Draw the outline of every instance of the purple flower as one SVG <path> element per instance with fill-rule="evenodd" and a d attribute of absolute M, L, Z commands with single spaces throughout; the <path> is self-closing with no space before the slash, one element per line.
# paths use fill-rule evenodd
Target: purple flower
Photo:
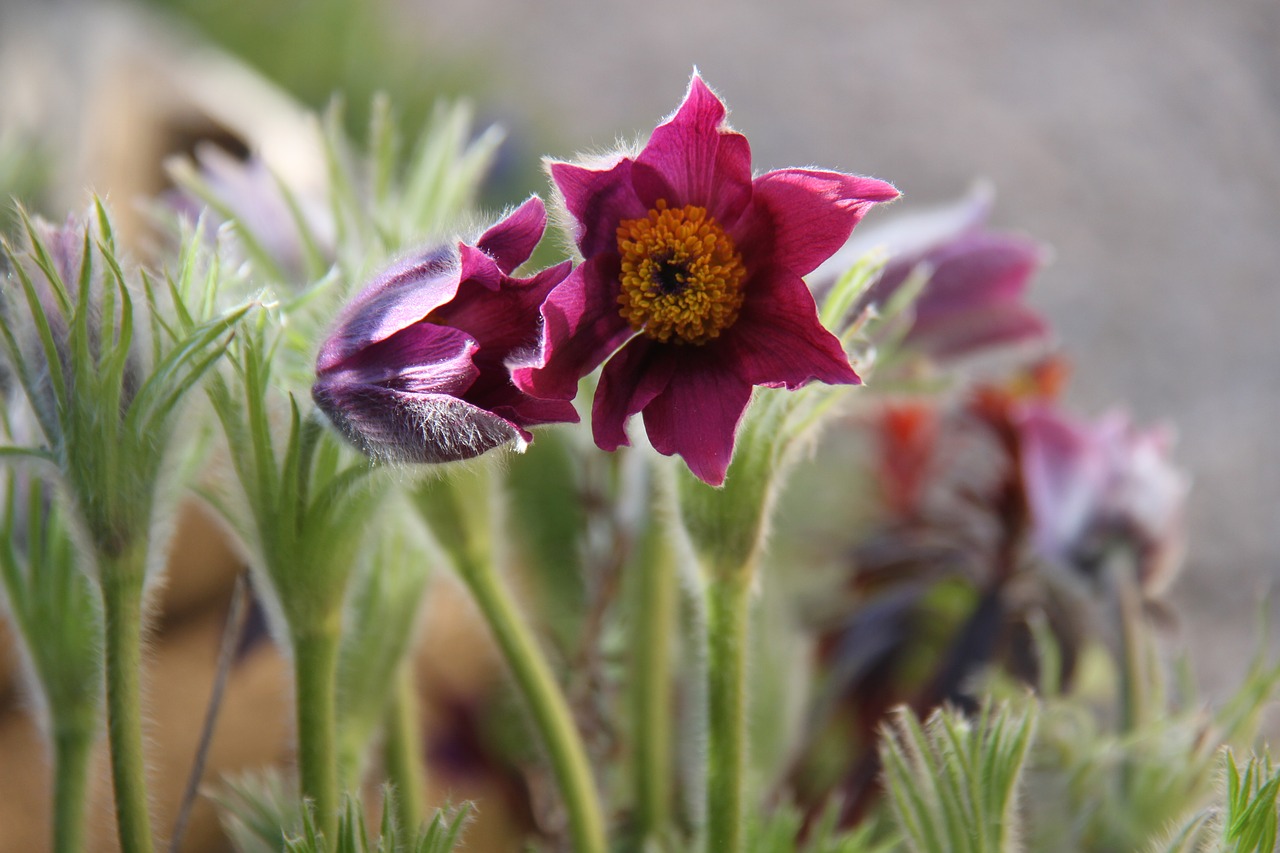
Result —
<path fill-rule="evenodd" d="M 752 179 L 749 142 L 725 125 L 725 106 L 695 73 L 682 106 L 653 133 L 640 153 L 594 164 L 550 163 L 550 173 L 575 224 L 575 238 L 585 260 L 544 303 L 542 346 L 538 360 L 513 367 L 513 379 L 525 392 L 551 399 L 572 400 L 579 380 L 607 359 L 593 403 L 592 424 L 596 445 L 610 451 L 629 443 L 624 426 L 631 415 L 642 412 L 649 441 L 661 454 L 682 456 L 696 476 L 713 485 L 722 484 L 733 450 L 736 432 L 755 385 L 796 389 L 814 380 L 841 385 L 859 382 L 838 340 L 819 323 L 813 299 L 802 278 L 839 248 L 872 204 L 896 198 L 897 190 L 882 181 L 834 172 L 797 169 L 773 171 Z"/>
<path fill-rule="evenodd" d="M 528 278 L 512 278 L 511 271 L 528 259 L 544 232 L 546 216 L 542 202 L 535 196 L 483 234 L 474 246 L 442 247 L 408 259 L 383 272 L 344 310 L 334 331 L 319 352 L 313 398 L 338 429 L 370 456 L 391 461 L 437 463 L 472 458 L 509 441 L 531 441 L 530 426 L 579 419 L 570 402 L 535 399 L 512 385 L 505 362 L 517 352 L 537 343 L 538 310 L 549 291 L 569 274 L 567 261 Z"/>
<path fill-rule="evenodd" d="M 1043 556 L 1067 564 L 1088 567 L 1114 547 L 1126 547 L 1135 560 L 1141 585 L 1150 595 L 1161 591 L 1171 578 L 1183 548 L 1183 509 L 1190 482 L 1168 459 L 1172 438 L 1167 430 L 1138 431 L 1123 413 L 1112 412 L 1093 424 L 1074 423 L 1047 405 L 1032 405 L 1017 415 L 1022 472 L 1033 521 L 1033 544 Z"/>
<path fill-rule="evenodd" d="M 1034 241 L 1018 235 L 987 230 L 985 226 L 990 210 L 990 192 L 980 188 L 955 206 L 909 215 L 859 235 L 837 258 L 845 268 L 876 246 L 889 253 L 884 270 L 854 308 L 855 315 L 871 307 L 884 307 L 913 273 L 927 276 L 922 291 L 911 307 L 912 323 L 902 344 L 914 351 L 937 361 L 964 357 L 998 347 L 1042 342 L 1050 332 L 1044 320 L 1022 302 L 1031 278 L 1043 263 L 1043 249 Z M 837 268 L 834 261 L 819 272 L 819 278 L 835 274 Z"/>

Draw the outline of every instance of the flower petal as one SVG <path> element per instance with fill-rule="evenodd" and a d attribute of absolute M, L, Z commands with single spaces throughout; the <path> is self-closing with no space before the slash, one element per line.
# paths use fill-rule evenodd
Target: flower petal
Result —
<path fill-rule="evenodd" d="M 922 351 L 936 359 L 953 359 L 998 347 L 1043 341 L 1050 336 L 1050 327 L 1039 315 L 1026 306 L 1014 301 L 993 305 L 981 305 L 955 311 L 948 315 L 938 315 L 916 320 L 903 341 L 906 346 Z"/>
<path fill-rule="evenodd" d="M 501 271 L 509 275 L 518 267 L 529 259 L 544 233 L 546 222 L 545 206 L 540 198 L 534 195 L 484 233 L 475 244 L 478 249 L 493 259 Z"/>
<path fill-rule="evenodd" d="M 820 323 L 813 297 L 801 278 L 784 269 L 759 271 L 748 285 L 747 296 L 737 322 L 723 336 L 722 340 L 711 345 L 723 349 L 737 376 L 752 385 L 781 386 L 794 390 L 814 380 L 832 384 L 856 384 L 860 382 L 839 340 Z"/>
<path fill-rule="evenodd" d="M 502 278 L 500 287 L 492 291 L 485 289 L 485 283 L 464 279 L 454 300 L 433 312 L 430 317 L 432 322 L 462 330 L 478 342 L 483 354 L 501 351 L 503 358 L 509 351 L 532 348 L 538 343 L 539 312 L 549 293 L 569 275 L 572 266 L 570 262 L 564 262 L 526 279 Z"/>
<path fill-rule="evenodd" d="M 695 475 L 710 485 L 722 486 L 733 452 L 737 430 L 752 393 L 751 385 L 736 376 L 709 347 L 684 349 L 680 364 L 666 388 L 643 409 L 647 434 L 653 447 L 664 455 L 679 454 Z"/>
<path fill-rule="evenodd" d="M 461 330 L 424 322 L 410 327 L 384 341 L 366 348 L 334 370 L 321 372 L 320 376 L 340 383 L 385 385 L 419 393 L 447 393 L 461 395 L 472 385 L 480 371 L 472 360 L 477 347 L 477 342 Z"/>
<path fill-rule="evenodd" d="M 633 161 L 623 158 L 606 168 L 596 169 L 555 161 L 548 163 L 549 173 L 564 199 L 565 206 L 576 221 L 575 240 L 583 256 L 589 259 L 603 252 L 614 252 L 617 248 L 616 227 L 621 220 L 645 217 L 648 208 L 637 198 L 631 180 Z"/>
<path fill-rule="evenodd" d="M 727 227 L 736 222 L 752 197 L 750 146 L 746 137 L 728 129 L 724 122 L 726 111 L 725 106 L 695 73 L 684 101 L 673 116 L 654 130 L 646 146 L 636 159 L 632 178 L 637 194 L 647 209 L 653 208 L 657 200 L 664 199 L 673 207 L 691 204 L 705 207 L 716 220 Z"/>
<path fill-rule="evenodd" d="M 549 294 L 541 309 L 543 321 L 541 352 L 531 358 L 514 357 L 508 361 L 513 382 L 522 391 L 540 398 L 570 400 L 576 395 L 579 379 L 592 371 L 634 334 L 617 309 L 619 286 L 619 259 L 615 253 L 590 259 L 576 269 Z"/>
<path fill-rule="evenodd" d="M 756 246 L 756 263 L 770 262 L 757 256 L 762 248 L 767 247 L 772 262 L 784 265 L 801 277 L 812 271 L 844 245 L 853 229 L 873 204 L 894 200 L 900 193 L 891 185 L 879 180 L 836 172 L 800 169 L 786 169 L 766 173 L 753 181 L 753 216 L 747 231 L 735 236 L 746 255 Z"/>
<path fill-rule="evenodd" d="M 916 305 L 917 322 L 933 317 L 984 306 L 991 307 L 1016 301 L 1027 288 L 1030 279 L 1042 263 L 1043 251 L 1033 240 L 1007 234 L 981 232 L 963 236 L 925 256 L 924 261 L 934 268 L 928 282 Z"/>
<path fill-rule="evenodd" d="M 527 440 L 527 433 L 507 420 L 448 394 L 418 394 L 376 385 L 343 385 L 323 379 L 313 386 L 313 398 L 334 424 L 350 441 L 373 458 L 406 463 L 441 463 L 469 459 L 514 440 Z"/>
<path fill-rule="evenodd" d="M 337 321 L 335 330 L 323 344 L 317 359 L 317 370 L 322 373 L 334 369 L 366 347 L 382 341 L 423 318 L 433 310 L 454 298 L 458 288 L 458 256 L 452 247 L 441 247 L 416 256 L 393 266 L 368 285 L 344 310 Z"/>
<path fill-rule="evenodd" d="M 595 442 L 602 450 L 611 451 L 630 444 L 625 428 L 627 418 L 642 410 L 660 393 L 666 388 L 677 368 L 678 358 L 674 348 L 658 344 L 643 336 L 636 336 L 606 363 L 594 397 L 592 409 L 592 429 Z"/>

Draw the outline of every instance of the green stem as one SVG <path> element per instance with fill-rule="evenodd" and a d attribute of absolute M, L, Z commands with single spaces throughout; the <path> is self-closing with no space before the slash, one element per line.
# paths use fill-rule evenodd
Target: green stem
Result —
<path fill-rule="evenodd" d="M 96 728 L 92 713 L 83 723 L 71 722 L 64 724 L 55 721 L 53 738 L 54 750 L 54 778 L 53 853 L 81 853 L 85 848 L 85 822 L 89 790 L 88 782 Z"/>
<path fill-rule="evenodd" d="M 607 847 L 601 807 L 583 743 L 575 727 L 568 704 L 537 644 L 536 638 L 490 564 L 470 561 L 458 566 L 459 575 L 468 587 L 506 660 L 541 734 L 568 813 L 573 850 L 577 853 L 604 853 Z"/>
<path fill-rule="evenodd" d="M 647 543 L 653 556 L 638 567 L 638 591 L 632 643 L 634 670 L 632 689 L 635 761 L 636 828 L 643 839 L 658 837 L 665 831 L 670 817 L 671 739 L 671 711 L 672 691 L 670 649 L 676 629 L 677 581 L 674 563 L 656 525 Z"/>
<path fill-rule="evenodd" d="M 707 663 L 708 741 L 706 850 L 716 853 L 736 853 L 741 849 L 746 740 L 746 658 L 750 603 L 751 571 L 716 573 L 709 579 L 707 589 Z"/>
<path fill-rule="evenodd" d="M 412 837 L 423 822 L 426 793 L 426 783 L 422 741 L 416 689 L 411 666 L 402 665 L 397 675 L 397 682 L 388 710 L 384 743 L 384 762 L 388 780 L 393 786 L 395 794 L 394 802 L 397 821 L 408 837 Z"/>
<path fill-rule="evenodd" d="M 141 699 L 141 662 L 143 567 L 142 551 L 127 550 L 119 558 L 101 560 L 101 584 L 105 629 L 107 718 L 118 836 L 122 850 L 132 853 L 150 853 L 153 847 L 149 816 L 142 732 Z"/>
<path fill-rule="evenodd" d="M 296 692 L 296 709 L 299 775 L 302 796 L 312 802 L 317 825 L 328 839 L 336 839 L 338 822 L 339 794 L 336 746 L 336 678 L 339 643 L 339 630 L 319 630 L 314 632 L 294 634 L 293 645 Z"/>
<path fill-rule="evenodd" d="M 1147 716 L 1145 698 L 1149 682 L 1146 663 L 1146 647 L 1143 625 L 1141 594 L 1136 582 L 1127 566 L 1115 566 L 1112 573 L 1117 607 L 1120 648 L 1120 731 L 1127 735 L 1139 730 Z"/>

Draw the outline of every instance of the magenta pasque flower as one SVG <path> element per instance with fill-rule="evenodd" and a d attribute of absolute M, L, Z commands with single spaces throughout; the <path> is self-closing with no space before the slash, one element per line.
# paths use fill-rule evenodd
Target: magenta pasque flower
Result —
<path fill-rule="evenodd" d="M 469 459 L 510 441 L 530 441 L 529 426 L 578 420 L 570 402 L 532 398 L 512 385 L 505 361 L 537 343 L 540 304 L 569 271 L 568 261 L 527 278 L 512 278 L 514 269 L 529 258 L 545 230 L 546 215 L 541 199 L 533 197 L 482 235 L 474 245 L 445 246 L 417 255 L 384 271 L 344 310 L 334 331 L 320 350 L 312 393 L 317 404 L 344 435 L 372 457 L 391 461 L 436 463 Z"/>
<path fill-rule="evenodd" d="M 722 484 L 733 450 L 737 428 L 755 385 L 796 389 L 813 380 L 847 385 L 859 382 L 837 338 L 820 325 L 813 299 L 802 278 L 839 248 L 871 205 L 896 198 L 897 190 L 882 181 L 827 171 L 785 168 L 752 178 L 750 149 L 746 138 L 725 126 L 726 107 L 695 73 L 684 102 L 669 120 L 657 127 L 641 152 L 599 164 L 550 163 L 551 175 L 574 222 L 576 242 L 584 260 L 544 303 L 542 346 L 537 360 L 513 366 L 513 380 L 526 392 L 551 399 L 572 400 L 579 379 L 607 360 L 593 401 L 592 424 L 596 445 L 610 451 L 629 443 L 624 426 L 631 415 L 642 412 L 649 441 L 661 454 L 682 456 L 695 475 L 712 485 Z"/>

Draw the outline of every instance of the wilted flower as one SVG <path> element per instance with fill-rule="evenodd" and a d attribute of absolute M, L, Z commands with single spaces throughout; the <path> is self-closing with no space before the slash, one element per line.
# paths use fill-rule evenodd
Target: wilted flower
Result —
<path fill-rule="evenodd" d="M 1033 541 L 1041 555 L 1089 570 L 1113 548 L 1128 548 L 1136 561 L 1139 582 L 1148 594 L 1160 593 L 1171 578 L 1182 549 L 1182 514 L 1189 483 L 1187 477 L 1168 460 L 1172 437 L 1167 430 L 1137 431 L 1124 414 L 1116 411 L 1091 424 L 1075 423 L 1046 405 L 1029 406 L 1018 419 L 1023 477 L 1034 524 Z"/>
<path fill-rule="evenodd" d="M 749 142 L 724 124 L 726 108 L 696 74 L 681 107 L 656 129 L 641 152 L 598 164 L 550 163 L 550 172 L 575 223 L 575 238 L 585 261 L 551 294 L 541 312 L 544 320 L 541 360 L 512 369 L 515 383 L 530 394 L 567 401 L 576 394 L 578 380 L 607 359 L 593 404 L 592 420 L 595 443 L 607 451 L 629 444 L 624 425 L 632 414 L 643 412 L 649 440 L 661 454 L 680 454 L 699 478 L 716 486 L 723 482 L 740 420 L 755 385 L 796 389 L 813 380 L 842 385 L 859 382 L 837 338 L 820 325 L 813 298 L 802 279 L 842 245 L 870 205 L 897 197 L 894 187 L 877 180 L 828 171 L 785 169 L 752 178 Z"/>
<path fill-rule="evenodd" d="M 345 309 L 319 353 L 313 399 L 340 431 L 369 455 L 393 461 L 437 463 L 471 458 L 510 441 L 530 441 L 529 426 L 578 420 L 570 402 L 539 400 L 512 386 L 505 360 L 536 342 L 539 307 L 550 290 L 567 276 L 570 265 L 566 262 L 524 279 L 509 275 L 531 255 L 545 228 L 545 208 L 536 196 L 484 233 L 474 245 L 443 246 L 411 258 L 384 271 Z"/>
<path fill-rule="evenodd" d="M 839 256 L 839 266 L 846 267 L 875 247 L 887 253 L 887 261 L 877 281 L 861 296 L 853 312 L 885 308 L 913 274 L 925 276 L 921 291 L 910 307 L 911 322 L 902 345 L 937 361 L 972 355 L 996 347 L 1045 341 L 1049 331 L 1046 322 L 1022 301 L 1031 278 L 1043 262 L 1044 249 L 1035 242 L 1019 235 L 987 230 L 985 226 L 990 210 L 990 194 L 979 189 L 956 205 L 906 216 L 860 235 Z M 819 282 L 839 269 L 834 262 L 819 272 Z"/>

